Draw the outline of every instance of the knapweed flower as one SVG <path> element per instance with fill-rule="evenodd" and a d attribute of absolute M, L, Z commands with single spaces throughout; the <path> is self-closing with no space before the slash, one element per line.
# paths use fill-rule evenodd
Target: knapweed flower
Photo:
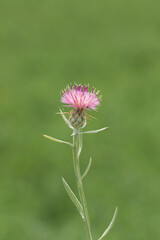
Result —
<path fill-rule="evenodd" d="M 92 88 L 91 92 L 89 92 L 89 86 L 87 85 L 82 86 L 81 84 L 77 85 L 78 84 L 74 84 L 73 88 L 72 85 L 67 87 L 62 93 L 61 102 L 65 103 L 67 107 L 72 107 L 73 109 L 70 114 L 71 114 L 69 120 L 74 128 L 84 127 L 86 123 L 86 116 L 85 111 L 88 110 L 96 110 L 96 106 L 100 105 L 101 97 L 102 96 L 98 97 L 99 91 L 96 91 L 96 89 Z"/>
<path fill-rule="evenodd" d="M 61 102 L 66 104 L 66 106 L 73 109 L 68 113 L 63 113 L 60 108 L 60 113 L 67 126 L 73 130 L 72 137 L 73 135 L 73 142 L 68 142 L 51 137 L 47 135 L 43 136 L 55 142 L 66 144 L 72 148 L 73 154 L 73 162 L 76 180 L 78 193 L 79 193 L 79 197 L 76 196 L 63 177 L 62 180 L 64 187 L 67 193 L 76 207 L 81 216 L 86 228 L 86 232 L 89 240 L 93 240 L 92 236 L 90 222 L 89 217 L 86 200 L 83 185 L 83 179 L 87 175 L 92 163 L 92 158 L 90 158 L 89 162 L 82 176 L 81 174 L 80 167 L 80 154 L 82 150 L 83 144 L 83 134 L 94 134 L 103 131 L 109 127 L 105 127 L 97 130 L 85 131 L 81 130 L 86 124 L 88 114 L 86 114 L 87 110 L 96 110 L 96 107 L 100 104 L 101 98 L 97 95 L 100 93 L 93 88 L 89 93 L 89 86 L 78 84 L 80 85 L 75 84 L 72 86 L 68 86 L 63 92 L 62 90 Z M 102 240 L 108 233 L 112 226 L 115 220 L 117 212 L 117 207 L 112 219 L 109 225 L 98 240 Z M 66 117 L 65 114 L 69 114 L 69 118 Z"/>

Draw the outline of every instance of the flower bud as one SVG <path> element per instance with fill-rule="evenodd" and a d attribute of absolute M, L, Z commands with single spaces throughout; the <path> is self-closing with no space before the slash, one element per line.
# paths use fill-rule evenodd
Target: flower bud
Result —
<path fill-rule="evenodd" d="M 86 122 L 86 115 L 83 109 L 79 108 L 75 109 L 71 112 L 71 114 L 69 120 L 71 124 L 74 128 L 81 128 L 85 126 Z"/>

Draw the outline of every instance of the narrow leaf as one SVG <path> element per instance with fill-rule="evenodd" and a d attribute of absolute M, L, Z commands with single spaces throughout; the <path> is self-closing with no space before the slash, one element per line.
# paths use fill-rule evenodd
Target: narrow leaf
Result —
<path fill-rule="evenodd" d="M 91 166 L 92 160 L 92 158 L 90 158 L 88 165 L 82 177 L 82 179 L 86 176 Z"/>
<path fill-rule="evenodd" d="M 105 128 L 100 128 L 102 129 L 88 131 L 79 133 L 80 134 L 90 134 L 100 132 L 109 128 L 110 127 L 103 127 Z"/>
<path fill-rule="evenodd" d="M 50 140 L 60 143 L 64 143 L 68 145 L 72 146 L 72 144 L 68 142 L 65 142 L 65 141 L 54 138 L 47 135 L 43 135 L 44 137 Z"/>
<path fill-rule="evenodd" d="M 76 196 L 71 189 L 63 177 L 62 180 L 63 184 L 65 188 L 65 189 L 67 192 L 72 201 L 75 205 L 79 212 L 83 220 L 84 218 L 83 209 L 81 204 Z"/>
<path fill-rule="evenodd" d="M 116 207 L 113 217 L 109 225 L 102 235 L 98 240 L 100 240 L 106 236 L 109 231 L 112 227 L 116 217 L 117 216 L 118 208 Z"/>
<path fill-rule="evenodd" d="M 79 135 L 79 142 L 78 151 L 78 155 L 79 157 L 82 150 L 83 142 L 83 136 L 81 135 Z M 81 132 L 81 130 L 78 131 Z M 78 134 L 79 134 L 79 133 L 78 132 Z"/>
<path fill-rule="evenodd" d="M 74 129 L 72 125 L 71 125 L 69 121 L 66 117 L 61 109 L 60 108 L 60 113 L 63 119 L 69 128 Z"/>

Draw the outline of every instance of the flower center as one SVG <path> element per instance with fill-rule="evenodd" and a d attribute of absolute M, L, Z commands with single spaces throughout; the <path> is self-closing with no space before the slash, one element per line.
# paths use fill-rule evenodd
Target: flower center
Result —
<path fill-rule="evenodd" d="M 71 113 L 69 120 L 73 127 L 77 128 L 84 127 L 86 122 L 86 115 L 83 108 L 76 108 L 78 109 L 74 109 Z"/>

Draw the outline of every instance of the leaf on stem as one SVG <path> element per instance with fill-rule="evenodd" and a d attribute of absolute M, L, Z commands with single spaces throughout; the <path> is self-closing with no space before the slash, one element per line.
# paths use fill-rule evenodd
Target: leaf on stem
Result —
<path fill-rule="evenodd" d="M 117 215 L 118 209 L 117 207 L 116 207 L 113 217 L 109 225 L 102 235 L 98 240 L 100 240 L 106 236 L 111 228 L 112 228 L 114 222 Z"/>
<path fill-rule="evenodd" d="M 80 132 L 79 134 L 90 134 L 100 132 L 109 128 L 110 127 L 105 127 L 97 130 L 93 130 L 84 132 Z"/>
<path fill-rule="evenodd" d="M 79 135 L 79 140 L 78 153 L 78 157 L 79 157 L 82 150 L 83 140 L 83 136 L 81 135 Z M 78 131 L 81 132 L 81 130 Z"/>
<path fill-rule="evenodd" d="M 92 160 L 92 158 L 90 158 L 88 165 L 81 179 L 83 179 L 87 174 L 91 166 Z"/>
<path fill-rule="evenodd" d="M 74 129 L 72 125 L 71 125 L 69 121 L 66 117 L 61 109 L 60 108 L 60 113 L 63 119 L 69 128 Z"/>
<path fill-rule="evenodd" d="M 83 209 L 81 204 L 78 199 L 69 186 L 63 177 L 62 176 L 62 180 L 64 187 L 72 201 L 75 205 L 79 212 L 83 220 L 84 220 L 84 218 Z"/>
<path fill-rule="evenodd" d="M 72 146 L 72 144 L 68 142 L 61 140 L 57 139 L 47 135 L 43 135 L 44 137 L 50 140 L 60 143 L 64 143 L 68 145 Z"/>

